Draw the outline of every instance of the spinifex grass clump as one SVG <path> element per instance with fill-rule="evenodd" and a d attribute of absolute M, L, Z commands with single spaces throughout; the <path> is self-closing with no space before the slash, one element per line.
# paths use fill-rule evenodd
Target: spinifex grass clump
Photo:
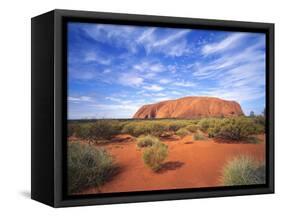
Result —
<path fill-rule="evenodd" d="M 223 175 L 222 180 L 223 184 L 227 186 L 234 185 L 245 185 L 260 184 L 264 184 L 265 182 L 265 167 L 264 163 L 261 163 L 248 156 L 246 156 L 242 155 L 235 158 L 227 163 L 223 170 Z"/>
<path fill-rule="evenodd" d="M 158 138 L 151 135 L 145 135 L 147 136 L 142 136 L 137 139 L 137 146 L 141 148 L 144 147 L 148 147 L 156 144 L 160 142 Z"/>
<path fill-rule="evenodd" d="M 112 157 L 108 154 L 105 150 L 91 146 L 82 145 L 76 144 L 69 144 L 68 149 L 68 158 L 67 156 L 68 171 L 69 193 L 76 193 L 88 187 L 98 187 L 105 183 L 115 172 L 116 167 L 114 165 Z"/>
<path fill-rule="evenodd" d="M 191 124 L 187 126 L 186 129 L 190 132 L 194 133 L 198 130 L 198 126 L 194 124 Z"/>
<path fill-rule="evenodd" d="M 160 142 L 157 142 L 157 143 L 145 149 L 143 153 L 143 159 L 145 164 L 151 168 L 155 172 L 161 169 L 162 164 L 168 155 L 168 146 Z"/>
<path fill-rule="evenodd" d="M 180 129 L 176 131 L 176 135 L 182 138 L 185 137 L 185 136 L 190 134 L 189 130 L 185 128 L 180 128 Z"/>
<path fill-rule="evenodd" d="M 197 131 L 193 136 L 193 140 L 205 140 L 206 139 L 205 135 L 201 132 L 199 131 Z"/>

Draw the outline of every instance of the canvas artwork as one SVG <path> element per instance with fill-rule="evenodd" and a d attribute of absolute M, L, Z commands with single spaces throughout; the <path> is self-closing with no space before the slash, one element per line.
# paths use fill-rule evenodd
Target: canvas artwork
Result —
<path fill-rule="evenodd" d="M 68 125 L 67 134 L 67 190 L 69 195 L 87 195 L 126 192 L 155 191 L 162 190 L 207 188 L 214 187 L 257 185 L 266 183 L 266 158 L 265 121 L 266 101 L 265 97 L 266 73 L 266 44 L 265 33 L 242 32 L 201 29 L 173 28 L 111 24 L 67 22 L 67 118 Z"/>

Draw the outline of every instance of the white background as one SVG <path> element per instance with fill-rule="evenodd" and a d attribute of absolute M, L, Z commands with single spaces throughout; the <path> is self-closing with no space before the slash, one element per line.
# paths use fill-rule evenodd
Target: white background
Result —
<path fill-rule="evenodd" d="M 0 5 L 0 30 L 0 98 L 1 102 L 0 111 L 0 191 L 0 216 L 18 216 L 22 215 L 37 216 L 117 216 L 221 216 L 275 216 L 281 213 L 280 206 L 281 202 L 280 189 L 280 151 L 279 144 L 281 140 L 280 130 L 281 126 L 280 115 L 281 105 L 279 97 L 281 77 L 279 73 L 280 67 L 280 61 L 281 19 L 279 0 L 254 1 L 238 0 L 229 1 L 225 0 L 197 0 L 193 1 L 187 0 L 154 0 L 74 0 L 47 0 L 43 1 L 35 0 L 13 0 L 7 1 L 1 0 Z M 248 21 L 271 22 L 276 24 L 275 45 L 276 53 L 276 119 L 276 195 L 247 196 L 190 200 L 129 204 L 56 209 L 51 208 L 29 199 L 30 193 L 30 18 L 55 8 L 115 12 L 190 17 Z"/>

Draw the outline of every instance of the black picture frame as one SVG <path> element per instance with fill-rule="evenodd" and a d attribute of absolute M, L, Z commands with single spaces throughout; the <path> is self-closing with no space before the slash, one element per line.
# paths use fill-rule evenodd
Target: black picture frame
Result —
<path fill-rule="evenodd" d="M 274 193 L 274 24 L 264 23 L 229 21 L 171 17 L 92 12 L 64 10 L 54 10 L 45 14 L 32 18 L 31 40 L 32 62 L 31 66 L 32 92 L 32 119 L 31 170 L 32 174 L 31 181 L 31 198 L 54 207 L 60 207 L 88 205 L 153 201 L 198 198 L 231 196 Z M 262 32 L 266 34 L 266 149 L 266 185 L 241 186 L 170 190 L 118 193 L 102 194 L 79 196 L 70 196 L 66 194 L 67 179 L 66 158 L 67 90 L 67 66 L 66 25 L 67 21 L 78 22 L 88 22 L 118 24 L 154 26 L 221 30 L 247 32 Z"/>

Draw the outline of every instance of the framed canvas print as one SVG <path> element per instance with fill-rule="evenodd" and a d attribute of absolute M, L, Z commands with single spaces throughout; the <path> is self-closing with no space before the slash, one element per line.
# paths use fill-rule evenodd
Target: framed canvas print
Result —
<path fill-rule="evenodd" d="M 196 198 L 274 193 L 274 25 L 266 23 L 242 22 L 106 13 L 60 10 L 55 10 L 32 19 L 32 198 L 55 207 Z"/>

